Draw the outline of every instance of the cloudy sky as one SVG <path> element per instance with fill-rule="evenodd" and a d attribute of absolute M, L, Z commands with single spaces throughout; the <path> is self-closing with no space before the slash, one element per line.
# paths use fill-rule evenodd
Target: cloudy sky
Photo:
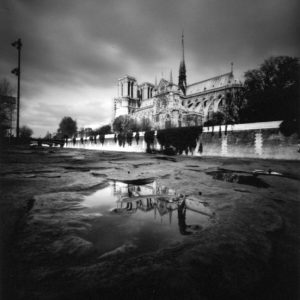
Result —
<path fill-rule="evenodd" d="M 177 80 L 181 52 L 180 43 L 182 28 L 185 36 L 185 52 L 188 84 L 230 71 L 230 63 L 234 61 L 234 74 L 241 80 L 246 70 L 257 68 L 267 57 L 278 55 L 299 56 L 299 0 L 148 0 L 0 0 L 0 80 L 5 77 L 16 87 L 16 78 L 10 72 L 17 64 L 17 52 L 10 43 L 19 37 L 23 40 L 22 58 L 21 109 L 21 125 L 29 125 L 34 131 L 34 135 L 43 137 L 47 131 L 55 132 L 62 117 L 69 116 L 77 120 L 78 127 L 99 126 L 109 123 L 112 117 L 112 98 L 117 95 L 117 79 L 126 74 L 135 76 L 139 83 L 146 81 L 154 82 L 156 75 L 159 80 L 162 76 L 168 78 L 172 68 L 174 81 Z"/>

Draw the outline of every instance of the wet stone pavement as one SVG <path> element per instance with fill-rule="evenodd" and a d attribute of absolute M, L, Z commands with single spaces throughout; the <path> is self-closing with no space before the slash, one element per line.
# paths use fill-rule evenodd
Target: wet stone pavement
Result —
<path fill-rule="evenodd" d="M 1 153 L 1 293 L 2 299 L 263 299 L 298 299 L 299 285 L 299 193 L 300 171 L 298 162 L 237 159 L 173 157 L 145 154 L 96 152 L 92 151 L 59 149 L 49 150 L 10 149 Z"/>

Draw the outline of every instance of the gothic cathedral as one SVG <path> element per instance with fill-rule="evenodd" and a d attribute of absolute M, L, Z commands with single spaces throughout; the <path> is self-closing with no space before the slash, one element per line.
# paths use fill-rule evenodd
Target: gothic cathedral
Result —
<path fill-rule="evenodd" d="M 184 38 L 182 34 L 182 56 L 179 69 L 178 85 L 174 84 L 171 71 L 169 81 L 163 78 L 158 82 L 153 83 L 145 82 L 139 85 L 134 77 L 126 75 L 118 80 L 118 97 L 114 98 L 114 118 L 123 115 L 129 115 L 138 121 L 144 118 L 150 120 L 153 129 L 161 129 L 174 127 L 197 126 L 210 119 L 214 112 L 223 111 L 228 101 L 243 88 L 242 84 L 234 79 L 233 70 L 231 67 L 231 72 L 224 74 L 205 80 L 187 85 L 186 76 L 186 70 L 184 52 Z"/>

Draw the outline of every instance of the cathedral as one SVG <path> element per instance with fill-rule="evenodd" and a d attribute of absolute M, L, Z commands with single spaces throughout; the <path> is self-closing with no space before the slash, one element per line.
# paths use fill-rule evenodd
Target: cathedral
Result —
<path fill-rule="evenodd" d="M 208 79 L 187 85 L 184 49 L 184 39 L 182 35 L 182 56 L 179 69 L 178 84 L 174 84 L 171 71 L 169 80 L 162 78 L 159 82 L 154 84 L 147 82 L 138 84 L 136 78 L 126 75 L 118 80 L 118 97 L 114 98 L 114 118 L 123 115 L 128 115 L 140 122 L 144 118 L 149 120 L 153 129 L 162 129 L 174 127 L 198 126 L 209 120 L 215 112 L 223 111 L 226 105 L 243 87 L 242 83 L 235 81 L 232 67 L 230 72 Z"/>

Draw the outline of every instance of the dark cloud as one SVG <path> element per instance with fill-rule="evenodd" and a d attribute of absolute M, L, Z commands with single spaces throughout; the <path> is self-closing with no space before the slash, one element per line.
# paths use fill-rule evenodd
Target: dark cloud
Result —
<path fill-rule="evenodd" d="M 22 108 L 22 121 L 34 127 L 36 133 L 56 129 L 61 117 L 67 114 L 75 118 L 82 125 L 109 122 L 111 117 L 112 99 L 116 92 L 116 80 L 125 74 L 131 74 L 140 81 L 152 81 L 163 72 L 166 78 L 172 68 L 174 80 L 177 76 L 181 50 L 180 38 L 183 27 L 185 34 L 185 47 L 188 81 L 189 83 L 229 71 L 232 60 L 235 64 L 235 72 L 240 78 L 247 69 L 256 67 L 265 59 L 272 55 L 282 55 L 299 56 L 299 40 L 297 36 L 300 28 L 298 15 L 299 7 L 298 0 L 255 0 L 251 1 L 233 0 L 182 0 L 112 0 L 108 1 L 90 0 L 50 0 L 7 0 L 0 9 L 0 77 L 6 77 L 15 83 L 15 79 L 9 72 L 16 64 L 16 52 L 9 43 L 21 36 L 24 44 L 22 55 Z"/>

